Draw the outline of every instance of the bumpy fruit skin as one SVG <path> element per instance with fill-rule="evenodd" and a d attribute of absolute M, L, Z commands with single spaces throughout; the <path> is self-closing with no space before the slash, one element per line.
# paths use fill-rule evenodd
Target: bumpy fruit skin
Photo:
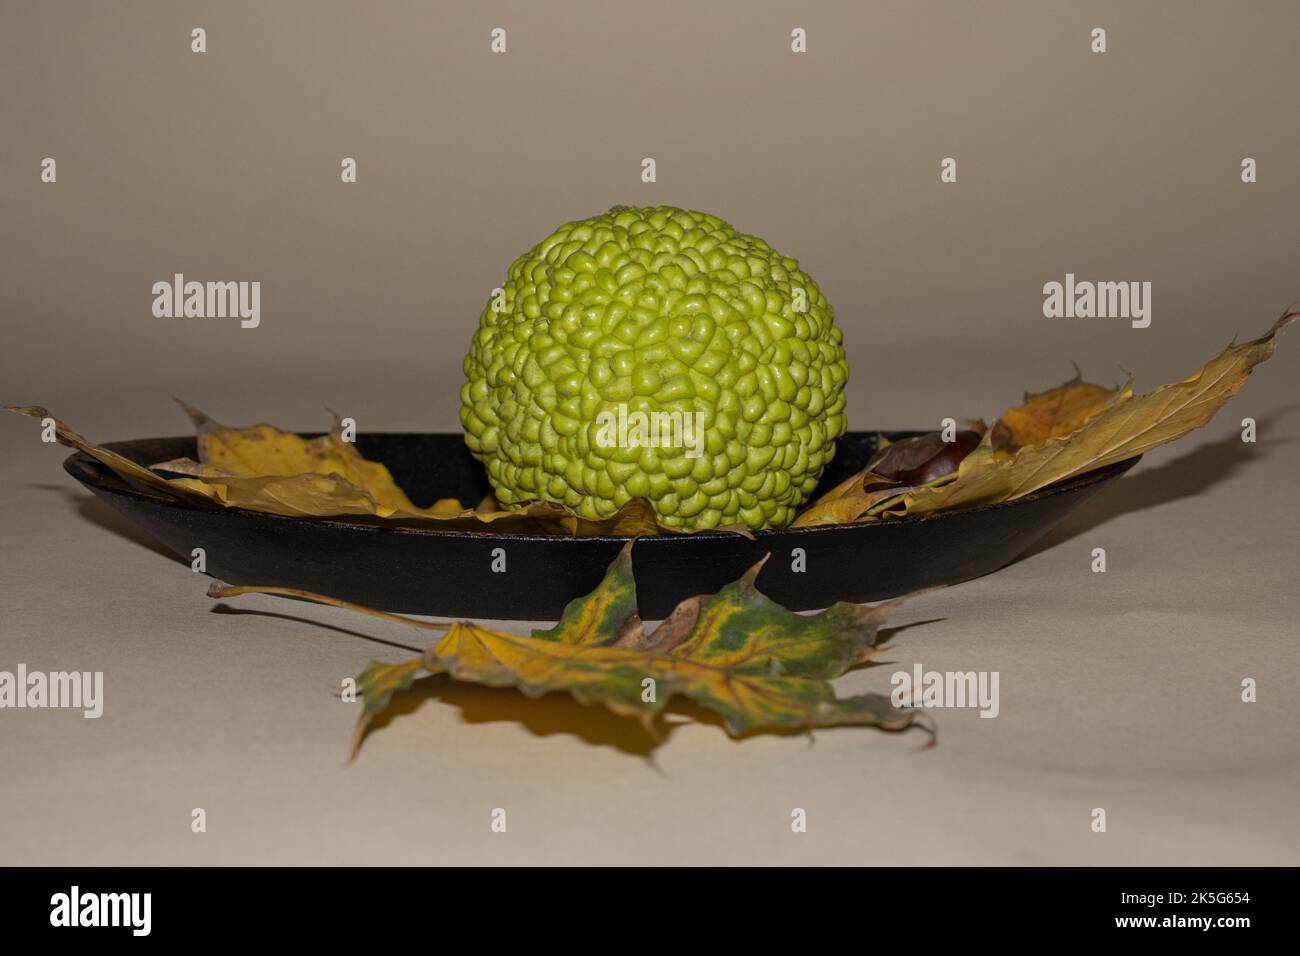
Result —
<path fill-rule="evenodd" d="M 741 523 L 753 529 L 784 527 L 813 490 L 846 426 L 844 388 L 849 372 L 832 309 L 796 261 L 711 215 L 664 206 L 652 208 L 615 207 L 601 216 L 564 225 L 514 262 L 495 302 L 490 298 L 464 364 L 461 417 L 470 451 L 484 463 L 498 499 L 505 506 L 533 499 L 560 501 L 584 517 L 606 517 L 634 496 L 647 497 L 665 524 L 691 531 Z M 637 432 L 629 428 L 624 447 L 609 441 L 621 404 L 625 422 L 633 412 L 703 413 L 702 454 L 690 458 L 690 447 L 629 447 Z"/>

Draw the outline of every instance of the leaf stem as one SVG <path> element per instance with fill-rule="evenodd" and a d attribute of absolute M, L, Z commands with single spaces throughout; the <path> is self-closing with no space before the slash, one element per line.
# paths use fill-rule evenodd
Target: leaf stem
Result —
<path fill-rule="evenodd" d="M 452 622 L 431 622 L 378 610 L 316 593 L 297 589 L 273 586 L 233 586 L 218 582 L 212 582 L 207 593 L 210 598 L 226 598 L 257 593 L 299 598 L 317 603 L 359 612 L 382 619 L 426 629 L 437 630 L 446 630 L 452 626 Z"/>

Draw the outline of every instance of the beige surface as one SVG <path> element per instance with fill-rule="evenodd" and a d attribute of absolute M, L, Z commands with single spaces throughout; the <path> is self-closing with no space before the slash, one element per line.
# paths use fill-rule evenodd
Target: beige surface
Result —
<path fill-rule="evenodd" d="M 1026 388 L 1055 384 L 1075 359 L 1097 379 L 1129 367 L 1144 387 L 1189 373 L 1235 333 L 1258 334 L 1300 291 L 1300 150 L 1293 42 L 1300 15 L 1292 4 L 996 5 L 678 4 L 614 14 L 609 4 L 571 5 L 348 5 L 157 5 L 116 8 L 47 4 L 0 5 L 0 323 L 0 401 L 46 403 L 91 437 L 107 440 L 184 431 L 167 397 L 179 393 L 226 420 L 318 427 L 325 402 L 371 429 L 454 429 L 459 363 L 482 301 L 511 258 L 557 223 L 625 201 L 706 207 L 801 259 L 837 310 L 854 371 L 848 409 L 854 428 L 931 426 L 944 415 L 994 414 Z M 247 598 L 215 613 L 200 578 L 152 548 L 67 478 L 29 420 L 0 417 L 0 668 L 105 670 L 106 714 L 96 722 L 67 711 L 0 711 L 0 860 L 7 862 L 804 862 L 1299 863 L 1296 599 L 1299 341 L 1294 330 L 1224 414 L 1199 435 L 1154 454 L 1024 560 L 994 576 L 924 597 L 903 612 L 892 658 L 905 668 L 1001 671 L 1001 717 L 941 711 L 939 747 L 918 753 L 921 738 L 852 729 L 733 743 L 716 726 L 684 725 L 655 750 L 602 711 L 431 682 L 409 713 L 371 735 L 355 767 L 341 762 L 355 709 L 331 697 L 330 686 L 414 635 L 335 611 Z M 263 281 L 262 327 L 152 318 L 149 285 L 177 270 L 195 278 Z M 1155 321 L 1144 331 L 1118 321 L 1043 319 L 1040 287 L 1065 275 L 1153 281 Z M 887 690 L 891 666 L 851 674 L 840 691 Z M 508 28 L 510 53 L 487 54 L 487 30 Z M 1111 52 L 1088 54 L 1088 29 L 1107 26 Z M 810 53 L 788 54 L 790 27 L 808 28 Z M 357 156 L 361 181 L 339 184 L 338 160 Z M 1236 440 L 1243 416 L 1260 420 L 1258 446 Z M 938 161 L 958 157 L 959 183 L 939 184 Z M 189 53 L 189 29 L 208 27 L 209 53 Z M 638 183 L 641 157 L 658 159 L 659 183 Z M 58 158 L 59 183 L 38 182 L 42 157 Z M 1259 183 L 1238 181 L 1242 156 L 1259 160 Z M 789 833 L 791 807 L 809 811 L 809 833 Z M 1244 676 L 1259 679 L 1259 703 L 1239 702 Z M 1091 808 L 1107 808 L 1109 832 L 1089 832 Z M 1109 572 L 1089 572 L 1092 548 L 1107 548 Z M 507 808 L 509 832 L 489 832 L 492 808 Z M 208 833 L 190 833 L 191 808 L 208 811 Z"/>

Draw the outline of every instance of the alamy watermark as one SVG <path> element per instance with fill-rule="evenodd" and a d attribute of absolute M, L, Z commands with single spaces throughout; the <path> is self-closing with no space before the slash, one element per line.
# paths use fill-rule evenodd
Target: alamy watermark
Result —
<path fill-rule="evenodd" d="M 924 670 L 922 664 L 917 662 L 912 672 L 898 671 L 891 676 L 891 702 L 895 707 L 942 708 L 966 707 L 980 708 L 980 718 L 996 718 L 1000 712 L 999 691 L 1000 672 L 996 671 L 941 672 Z"/>
<path fill-rule="evenodd" d="M 50 925 L 54 927 L 129 927 L 135 937 L 148 936 L 151 931 L 151 892 L 101 893 L 82 892 L 79 886 L 73 885 L 68 893 L 56 893 L 51 898 Z"/>
<path fill-rule="evenodd" d="M 1067 273 L 1064 282 L 1051 281 L 1043 285 L 1043 316 L 1050 318 L 1128 318 L 1134 328 L 1147 328 L 1151 323 L 1151 281 L 1100 281 L 1076 280 L 1074 273 Z"/>
<path fill-rule="evenodd" d="M 52 672 L 28 671 L 26 664 L 19 663 L 16 672 L 0 671 L 0 708 L 59 708 L 82 709 L 84 718 L 97 719 L 103 714 L 103 672 L 56 671 Z"/>
<path fill-rule="evenodd" d="M 617 412 L 602 411 L 595 416 L 598 428 L 595 438 L 597 446 L 601 448 L 685 448 L 685 458 L 697 459 L 703 454 L 705 435 L 705 412 L 629 411 L 626 403 L 620 403 Z"/>
<path fill-rule="evenodd" d="M 177 272 L 170 281 L 163 280 L 154 283 L 151 290 L 154 296 L 152 311 L 156 318 L 240 318 L 241 328 L 256 328 L 260 323 L 260 281 L 186 281 L 183 274 Z"/>

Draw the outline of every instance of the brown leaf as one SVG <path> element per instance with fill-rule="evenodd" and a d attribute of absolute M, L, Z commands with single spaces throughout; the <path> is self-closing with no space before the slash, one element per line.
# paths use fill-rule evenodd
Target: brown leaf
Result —
<path fill-rule="evenodd" d="M 597 520 L 580 516 L 558 502 L 532 501 L 504 511 L 490 495 L 472 509 L 455 499 L 442 499 L 427 508 L 416 507 L 396 484 L 385 465 L 366 459 L 351 443 L 343 441 L 338 416 L 329 434 L 309 439 L 267 424 L 238 427 L 223 426 L 195 407 L 179 401 L 196 427 L 199 460 L 175 459 L 147 468 L 90 442 L 56 418 L 56 436 L 59 442 L 88 454 L 131 483 L 140 484 L 188 501 L 292 517 L 324 517 L 379 521 L 396 526 L 453 528 L 457 530 L 539 534 L 637 536 L 686 533 L 659 523 L 651 502 L 643 498 L 631 499 L 613 514 Z M 40 419 L 53 417 L 40 406 L 8 407 L 13 411 Z M 181 476 L 168 479 L 156 471 L 165 471 Z"/>
<path fill-rule="evenodd" d="M 1083 381 L 1077 366 L 1075 377 L 1059 386 L 1036 394 L 1025 393 L 1023 405 L 1006 410 L 993 426 L 992 447 L 1013 450 L 1071 434 L 1115 401 L 1125 400 L 1132 393 L 1131 380 L 1119 388 L 1108 388 Z"/>
<path fill-rule="evenodd" d="M 872 514 L 875 509 L 897 498 L 908 489 L 945 478 L 956 470 L 964 458 L 978 446 L 987 429 L 982 421 L 963 422 L 951 442 L 944 441 L 942 432 L 934 432 L 890 442 L 881 440 L 879 449 L 862 470 L 839 484 L 801 512 L 793 523 L 793 527 L 851 523 Z"/>
<path fill-rule="evenodd" d="M 7 410 L 40 420 L 50 419 L 54 424 L 58 443 L 85 453 L 113 471 L 129 484 L 139 484 L 158 491 L 162 491 L 191 501 L 208 497 L 200 491 L 192 490 L 187 486 L 175 484 L 117 453 L 91 443 L 41 406 L 5 406 Z"/>
<path fill-rule="evenodd" d="M 1234 341 L 1196 373 L 1186 379 L 1134 397 L 1128 385 L 1104 397 L 1093 391 L 1094 404 L 1081 400 L 1060 403 L 1073 409 L 1048 428 L 1060 432 L 1082 419 L 1073 431 L 1049 436 L 1005 453 L 986 442 L 963 461 L 955 478 L 943 485 L 914 489 L 903 496 L 899 513 L 910 515 L 1011 500 L 1080 474 L 1122 461 L 1179 438 L 1206 423 L 1244 383 L 1254 367 L 1273 354 L 1278 333 L 1299 316 L 1300 312 L 1283 315 L 1264 336 L 1239 345 Z M 1024 425 L 1020 434 L 1032 436 L 1036 426 Z M 1051 421 L 1054 416 L 1027 416 L 1037 422 Z"/>
<path fill-rule="evenodd" d="M 945 441 L 942 432 L 933 432 L 893 442 L 874 457 L 866 468 L 867 474 L 880 478 L 879 482 L 867 481 L 864 487 L 868 491 L 889 485 L 910 487 L 927 483 L 943 477 L 956 470 L 962 459 L 978 445 L 986 429 L 982 421 L 974 428 L 968 428 L 955 432 L 953 441 Z"/>

